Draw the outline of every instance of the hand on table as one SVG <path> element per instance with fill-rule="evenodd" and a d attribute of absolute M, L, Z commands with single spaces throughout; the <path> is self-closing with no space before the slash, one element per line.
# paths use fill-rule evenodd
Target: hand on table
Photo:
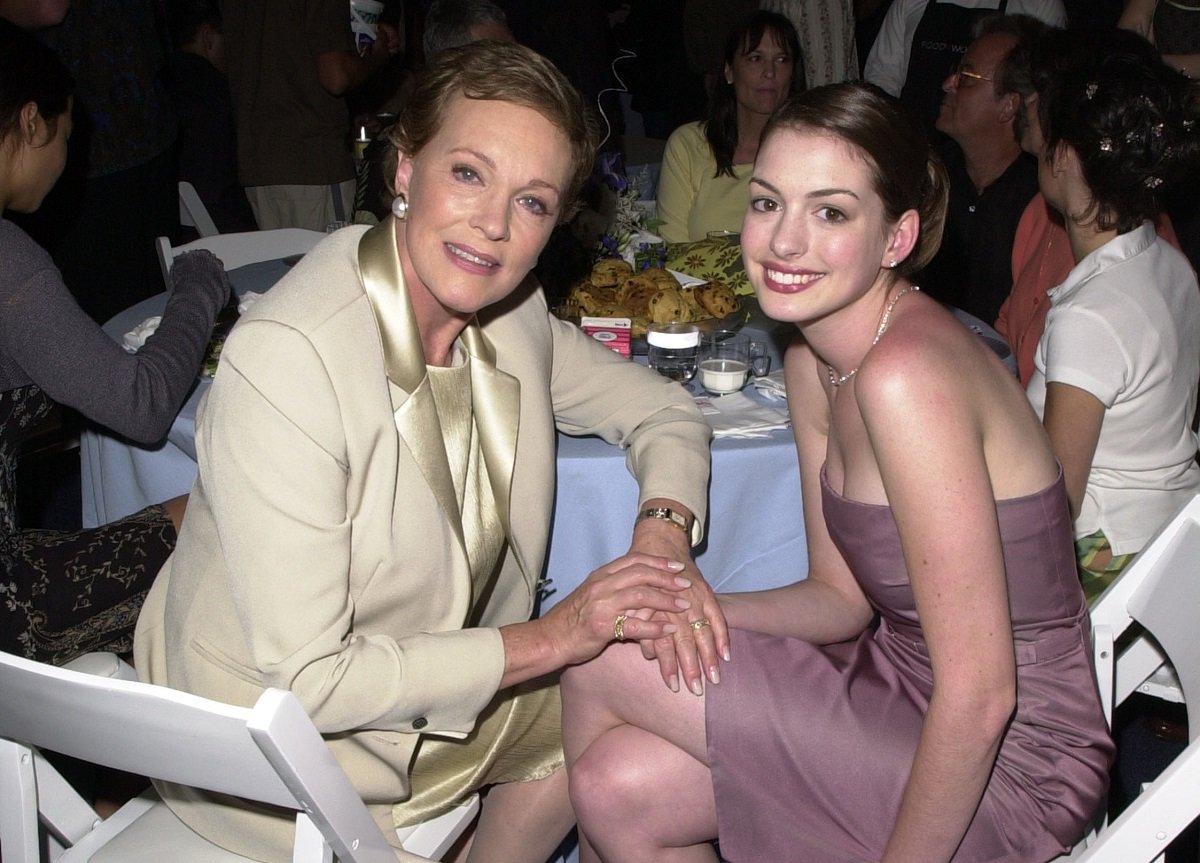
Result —
<path fill-rule="evenodd" d="M 657 554 L 686 564 L 680 574 L 689 580 L 690 586 L 679 591 L 679 596 L 689 599 L 690 607 L 683 611 L 642 608 L 635 611 L 636 618 L 673 624 L 673 632 L 640 639 L 643 655 L 648 659 L 657 659 L 663 680 L 672 691 L 679 691 L 679 675 L 689 690 L 698 695 L 702 694 L 705 677 L 714 684 L 720 681 L 719 661 L 729 656 L 729 636 L 724 614 L 713 591 L 700 573 L 691 557 L 689 537 L 675 525 L 659 520 L 645 519 L 636 526 L 631 551 Z"/>

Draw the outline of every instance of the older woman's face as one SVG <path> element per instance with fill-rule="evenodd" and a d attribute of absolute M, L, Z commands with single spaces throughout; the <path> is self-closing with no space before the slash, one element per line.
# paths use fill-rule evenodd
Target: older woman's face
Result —
<path fill-rule="evenodd" d="M 414 157 L 400 153 L 395 188 L 408 199 L 408 216 L 398 234 L 398 245 L 410 292 L 424 292 L 453 317 L 463 319 L 507 296 L 530 272 L 557 221 L 572 168 L 569 143 L 563 132 L 535 110 L 503 101 L 469 99 L 459 94 L 447 104 L 440 129 Z"/>
<path fill-rule="evenodd" d="M 732 83 L 739 106 L 752 112 L 770 115 L 785 100 L 790 91 L 795 59 L 772 31 L 765 31 L 758 45 L 749 47 L 735 55 L 732 62 L 725 66 L 726 79 Z"/>

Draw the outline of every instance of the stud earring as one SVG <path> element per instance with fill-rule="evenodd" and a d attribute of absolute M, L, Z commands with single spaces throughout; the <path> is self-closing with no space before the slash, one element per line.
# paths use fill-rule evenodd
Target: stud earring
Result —
<path fill-rule="evenodd" d="M 406 197 L 402 194 L 397 194 L 393 200 L 391 206 L 391 210 L 395 217 L 400 221 L 405 221 L 407 217 L 409 206 Z"/>
<path fill-rule="evenodd" d="M 898 265 L 899 262 L 896 260 L 891 260 L 887 265 L 887 269 L 895 269 Z"/>

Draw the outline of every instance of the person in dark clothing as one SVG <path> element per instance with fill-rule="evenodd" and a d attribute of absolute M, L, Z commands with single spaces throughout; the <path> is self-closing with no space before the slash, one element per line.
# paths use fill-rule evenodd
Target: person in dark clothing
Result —
<path fill-rule="evenodd" d="M 236 136 L 232 101 L 224 68 L 224 40 L 220 13 L 214 0 L 170 0 L 168 16 L 174 50 L 169 59 L 168 87 L 179 122 L 178 163 L 180 180 L 193 184 L 220 233 L 256 230 L 257 226 L 246 195 L 237 178 Z"/>

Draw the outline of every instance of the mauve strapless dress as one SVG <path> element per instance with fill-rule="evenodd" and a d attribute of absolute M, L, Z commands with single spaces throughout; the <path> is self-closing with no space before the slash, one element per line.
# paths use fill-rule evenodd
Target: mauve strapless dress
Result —
<path fill-rule="evenodd" d="M 879 860 L 899 807 L 932 688 L 931 668 L 890 507 L 846 500 L 829 487 L 822 472 L 823 509 L 830 533 L 879 615 L 879 624 L 853 641 L 827 646 L 740 630 L 733 633 L 732 662 L 723 667 L 722 684 L 706 689 L 707 730 L 722 853 L 731 863 L 816 863 Z M 1113 748 L 1100 706 L 1093 675 L 1087 610 L 1077 577 L 1067 501 L 1062 478 L 1039 493 L 998 502 L 1017 662 L 1017 707 L 979 808 L 954 859 L 955 863 L 1041 863 L 1072 847 L 1106 794 Z"/>

